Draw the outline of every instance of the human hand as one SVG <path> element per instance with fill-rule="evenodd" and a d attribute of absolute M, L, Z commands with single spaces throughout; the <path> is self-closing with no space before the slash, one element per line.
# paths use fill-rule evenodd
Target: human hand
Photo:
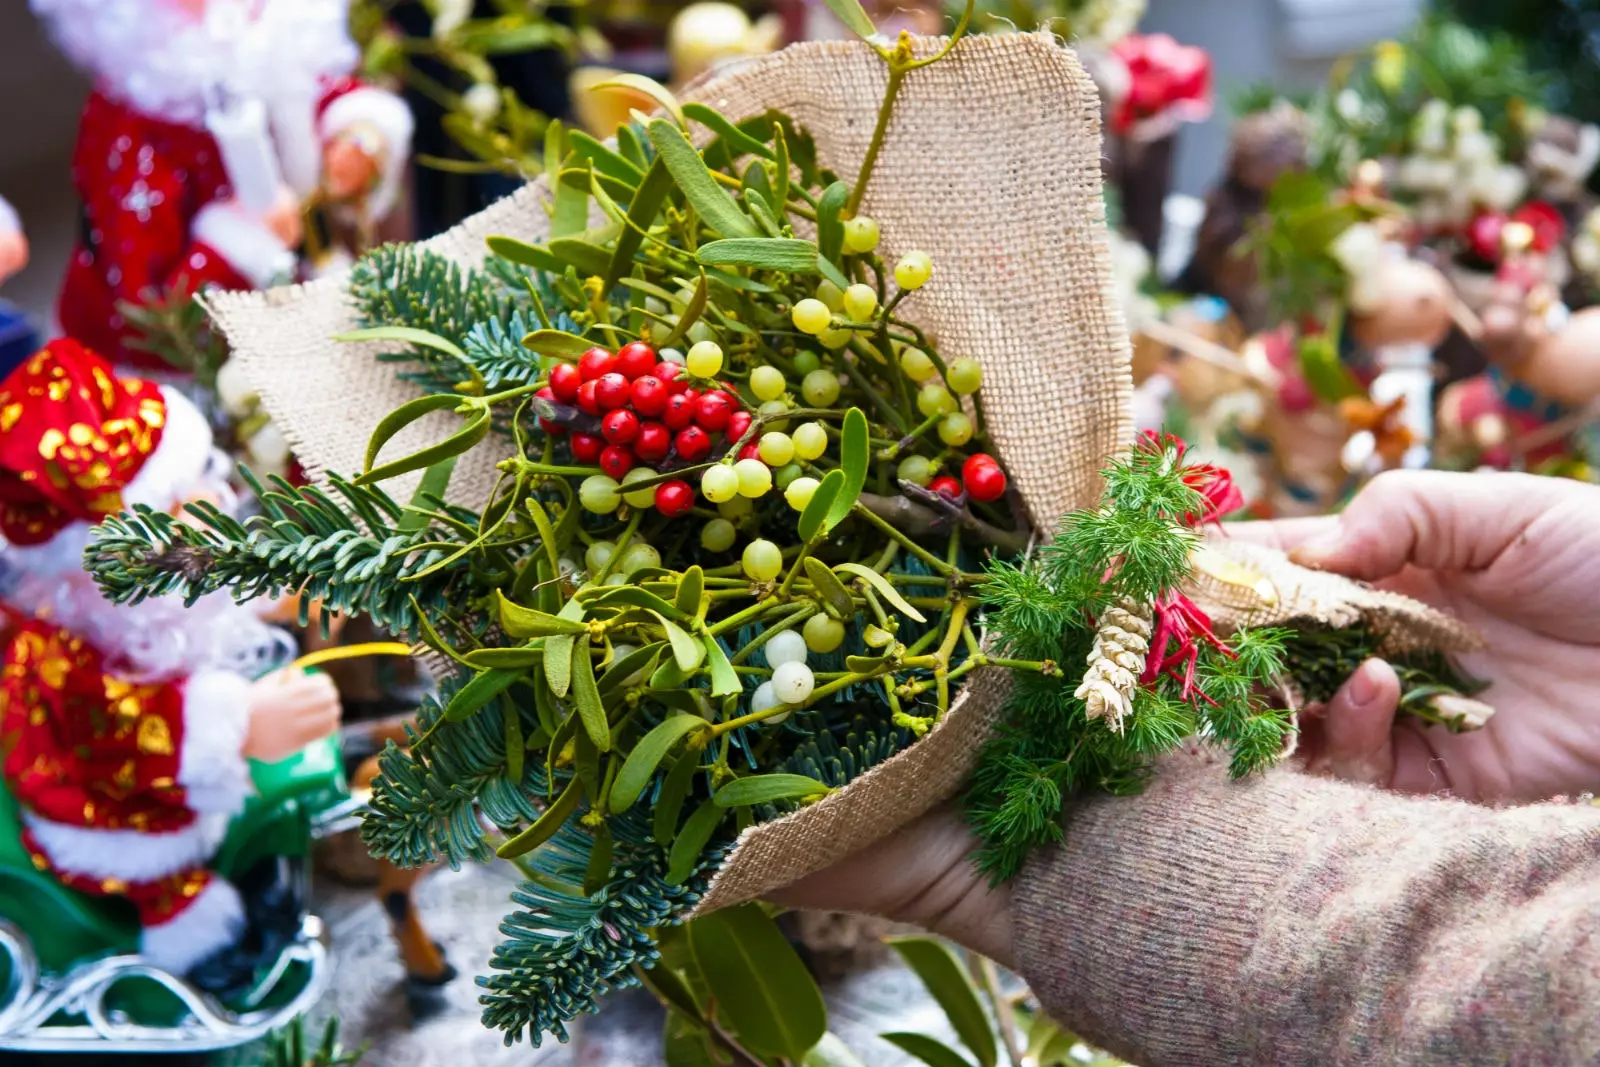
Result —
<path fill-rule="evenodd" d="M 299 247 L 304 238 L 303 219 L 299 200 L 287 186 L 281 186 L 276 201 L 263 218 L 262 222 L 287 248 L 292 250 Z"/>
<path fill-rule="evenodd" d="M 1309 768 L 1408 792 L 1446 792 L 1474 800 L 1534 800 L 1600 786 L 1600 654 L 1600 487 L 1525 474 L 1394 471 L 1372 480 L 1339 516 L 1229 525 L 1230 535 L 1285 548 L 1301 564 L 1373 582 L 1449 612 L 1483 634 L 1487 648 L 1458 657 L 1463 670 L 1492 684 L 1480 697 L 1497 711 L 1480 731 L 1456 734 L 1396 716 L 1400 682 L 1381 660 L 1364 663 L 1321 717 L 1302 717 Z"/>
<path fill-rule="evenodd" d="M 4 284 L 11 277 L 25 268 L 29 261 L 29 246 L 25 235 L 19 230 L 0 231 L 0 284 Z"/>
<path fill-rule="evenodd" d="M 349 134 L 335 137 L 325 145 L 323 159 L 324 190 L 332 200 L 340 202 L 355 200 L 369 192 L 377 183 L 380 176 L 382 149 L 380 140 L 362 131 L 354 131 Z"/>
<path fill-rule="evenodd" d="M 772 901 L 785 906 L 873 915 L 927 929 L 1013 969 L 1009 884 L 992 889 L 971 858 L 979 843 L 953 805 L 945 805 L 926 814 L 866 849 L 767 896 Z"/>
<path fill-rule="evenodd" d="M 331 679 L 326 674 L 305 672 L 296 668 L 287 668 L 255 681 L 250 690 L 249 727 L 240 753 L 247 758 L 270 763 L 285 759 L 314 742 L 332 734 L 339 727 L 341 711 L 340 697 Z"/>

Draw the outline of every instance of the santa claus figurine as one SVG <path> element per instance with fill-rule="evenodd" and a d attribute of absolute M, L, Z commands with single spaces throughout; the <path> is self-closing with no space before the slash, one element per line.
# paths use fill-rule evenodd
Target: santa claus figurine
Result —
<path fill-rule="evenodd" d="M 228 468 L 198 410 L 171 388 L 117 376 L 106 362 L 70 340 L 57 340 L 12 368 L 0 368 L 0 729 L 0 768 L 22 811 L 25 844 L 37 864 L 82 893 L 126 897 L 142 924 L 141 952 L 152 964 L 215 989 L 235 988 L 259 962 L 237 943 L 246 931 L 246 909 L 236 888 L 208 869 L 208 863 L 253 788 L 248 761 L 284 759 L 338 727 L 340 702 L 329 678 L 281 668 L 294 652 L 289 637 L 222 592 L 187 607 L 176 595 L 120 606 L 107 602 L 80 564 L 92 524 L 137 503 L 177 515 L 187 502 L 229 505 Z"/>
<path fill-rule="evenodd" d="M 160 368 L 153 356 L 131 347 L 118 302 L 147 302 L 208 287 L 255 288 L 290 278 L 302 235 L 301 205 L 314 194 L 370 220 L 383 217 L 395 203 L 412 134 L 412 117 L 399 96 L 352 79 L 360 56 L 348 33 L 346 0 L 31 0 L 64 51 L 95 80 L 84 111 L 73 166 L 73 180 L 83 204 L 80 240 L 63 285 L 58 315 L 65 333 L 117 363 Z"/>

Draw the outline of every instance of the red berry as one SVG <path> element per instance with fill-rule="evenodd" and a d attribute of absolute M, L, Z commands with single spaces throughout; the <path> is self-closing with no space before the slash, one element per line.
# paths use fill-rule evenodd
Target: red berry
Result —
<path fill-rule="evenodd" d="M 605 447 L 602 451 L 599 458 L 599 465 L 606 474 L 615 479 L 621 479 L 635 464 L 635 457 L 632 451 L 624 446 L 612 444 Z"/>
<path fill-rule="evenodd" d="M 617 354 L 617 364 L 615 369 L 629 379 L 634 380 L 651 372 L 657 363 L 655 350 L 643 342 L 633 342 L 622 347 Z"/>
<path fill-rule="evenodd" d="M 692 391 L 670 395 L 661 419 L 669 430 L 680 431 L 690 426 L 694 421 L 697 408 L 698 396 Z"/>
<path fill-rule="evenodd" d="M 540 417 L 537 421 L 539 426 L 545 433 L 556 436 L 561 436 L 567 433 L 566 427 Z M 535 396 L 553 403 L 557 402 L 556 394 L 551 387 L 547 386 L 536 391 Z"/>
<path fill-rule="evenodd" d="M 584 412 L 591 415 L 599 415 L 602 409 L 597 398 L 597 381 L 585 381 L 580 387 L 576 399 L 577 406 Z"/>
<path fill-rule="evenodd" d="M 690 388 L 690 383 L 680 364 L 669 361 L 664 361 L 656 365 L 652 372 L 653 376 L 667 384 L 669 392 L 675 394 L 680 393 Z"/>
<path fill-rule="evenodd" d="M 963 464 L 962 473 L 963 481 L 970 481 L 976 471 L 985 467 L 993 467 L 998 469 L 998 463 L 993 457 L 985 453 L 977 453 L 967 459 Z"/>
<path fill-rule="evenodd" d="M 694 492 L 689 483 L 683 480 L 673 480 L 662 484 L 656 489 L 655 506 L 660 513 L 669 518 L 681 516 L 689 512 L 694 504 Z"/>
<path fill-rule="evenodd" d="M 660 422 L 646 421 L 641 423 L 638 435 L 632 446 L 638 458 L 645 463 L 655 463 L 665 458 L 672 447 L 672 433 Z"/>
<path fill-rule="evenodd" d="M 616 445 L 627 445 L 636 440 L 640 432 L 640 420 L 633 412 L 624 408 L 619 408 L 608 413 L 602 420 L 602 434 L 609 443 Z"/>
<path fill-rule="evenodd" d="M 584 465 L 589 465 L 597 462 L 605 445 L 604 440 L 600 437 L 583 433 L 572 433 L 570 441 L 572 453 L 575 462 Z"/>
<path fill-rule="evenodd" d="M 632 406 L 642 416 L 659 417 L 666 409 L 670 394 L 667 386 L 652 375 L 646 374 L 634 380 L 631 389 Z"/>
<path fill-rule="evenodd" d="M 616 370 L 617 356 L 605 349 L 597 347 L 589 350 L 580 357 L 578 367 L 583 381 L 597 380 L 602 376 Z"/>
<path fill-rule="evenodd" d="M 964 479 L 968 494 L 975 500 L 981 502 L 989 502 L 999 499 L 1006 491 L 1007 479 L 1004 473 L 992 461 L 988 464 L 972 468 L 969 460 L 968 469 L 964 469 Z"/>
<path fill-rule="evenodd" d="M 962 491 L 962 486 L 955 478 L 948 475 L 940 475 L 932 480 L 928 487 L 930 491 L 952 500 L 958 499 Z"/>
<path fill-rule="evenodd" d="M 689 426 L 676 434 L 675 445 L 679 457 L 690 463 L 699 462 L 709 455 L 712 445 L 711 436 L 700 426 Z"/>
<path fill-rule="evenodd" d="M 741 448 L 737 458 L 741 460 L 748 459 L 760 459 L 760 448 L 758 442 L 751 442 Z"/>
<path fill-rule="evenodd" d="M 732 413 L 724 432 L 730 441 L 736 441 L 743 436 L 748 429 L 752 421 L 752 416 L 746 411 L 740 410 Z"/>
<path fill-rule="evenodd" d="M 731 397 L 721 390 L 712 390 L 701 395 L 698 400 L 695 415 L 695 421 L 697 425 L 709 432 L 720 432 L 726 429 L 729 424 L 734 407 Z"/>
<path fill-rule="evenodd" d="M 595 398 L 604 410 L 618 409 L 627 405 L 631 398 L 631 384 L 621 373 L 609 372 L 596 381 Z"/>
<path fill-rule="evenodd" d="M 1507 218 L 1502 213 L 1484 212 L 1472 219 L 1466 228 L 1466 237 L 1471 250 L 1479 259 L 1492 263 L 1498 263 L 1502 257 L 1502 234 Z"/>
<path fill-rule="evenodd" d="M 577 366 L 569 363 L 558 363 L 551 369 L 549 384 L 556 398 L 564 403 L 571 404 L 575 402 L 581 385 L 584 379 Z"/>

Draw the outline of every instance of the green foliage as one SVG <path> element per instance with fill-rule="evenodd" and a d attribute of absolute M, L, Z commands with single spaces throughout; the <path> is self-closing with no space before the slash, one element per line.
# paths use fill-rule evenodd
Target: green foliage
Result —
<path fill-rule="evenodd" d="M 1543 86 L 1543 103 L 1553 110 L 1589 122 L 1600 121 L 1600 50 L 1594 18 L 1594 5 L 1586 0 L 1435 0 L 1437 10 L 1485 34 L 1510 41 L 1522 52 L 1521 60 Z"/>
<path fill-rule="evenodd" d="M 343 1049 L 338 1038 L 340 1024 L 337 1018 L 330 1018 L 325 1025 L 320 1042 L 313 1047 L 306 1043 L 304 1017 L 297 1017 L 287 1027 L 270 1035 L 265 1056 L 261 1062 L 261 1067 L 355 1067 L 365 1058 L 368 1042 L 354 1050 Z"/>
<path fill-rule="evenodd" d="M 983 749 L 966 795 L 967 815 L 982 843 L 976 861 L 997 883 L 1015 875 L 1032 847 L 1061 840 L 1063 800 L 1085 789 L 1131 794 L 1140 788 L 1156 758 L 1198 732 L 1230 751 L 1235 776 L 1269 765 L 1280 749 L 1291 720 L 1262 696 L 1263 687 L 1282 671 L 1282 633 L 1260 630 L 1239 635 L 1225 651 L 1198 639 L 1191 692 L 1168 672 L 1145 678 L 1133 693 L 1131 711 L 1119 725 L 1089 715 L 1085 700 L 1075 695 L 1094 644 L 1098 618 L 1108 606 L 1130 602 L 1165 610 L 1189 576 L 1197 535 L 1182 518 L 1203 512 L 1203 502 L 1175 447 L 1146 445 L 1116 460 L 1107 471 L 1102 507 L 1068 515 L 1053 541 L 1028 565 L 995 564 L 983 591 L 989 631 L 1004 655 L 1050 661 L 1060 670 L 1016 675 L 1001 724 Z"/>
<path fill-rule="evenodd" d="M 198 526 L 142 506 L 104 521 L 95 531 L 84 563 L 113 602 L 134 604 L 150 596 L 181 594 L 187 602 L 227 588 L 240 601 L 299 592 L 340 614 L 365 614 L 397 634 L 416 637 L 420 622 L 414 605 L 440 612 L 451 600 L 449 591 L 458 573 L 429 569 L 446 557 L 434 529 L 403 529 L 401 508 L 381 490 L 356 487 L 336 476 L 329 479 L 331 494 L 312 486 L 295 487 L 275 476 L 267 488 L 243 471 L 262 511 L 242 522 L 210 505 L 190 505 Z"/>

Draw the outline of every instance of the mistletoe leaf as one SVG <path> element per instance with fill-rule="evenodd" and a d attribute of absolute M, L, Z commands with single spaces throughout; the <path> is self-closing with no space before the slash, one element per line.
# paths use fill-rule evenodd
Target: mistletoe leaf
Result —
<path fill-rule="evenodd" d="M 572 657 L 571 691 L 574 703 L 586 734 L 599 752 L 609 751 L 611 743 L 609 724 L 604 706 L 599 693 L 587 640 L 574 642 Z"/>
<path fill-rule="evenodd" d="M 836 469 L 827 473 L 818 485 L 798 520 L 798 532 L 802 542 L 809 543 L 822 534 L 827 533 L 830 527 L 827 521 L 834 505 L 847 484 L 848 477 L 844 471 Z M 807 567 L 808 575 L 811 568 Z M 807 563 L 811 562 L 808 556 Z"/>
<path fill-rule="evenodd" d="M 836 570 L 849 574 L 865 582 L 877 593 L 903 614 L 920 623 L 926 623 L 926 619 L 918 610 L 906 601 L 882 575 L 865 566 L 854 563 L 841 563 L 836 566 Z"/>
<path fill-rule="evenodd" d="M 688 878 L 724 815 L 724 810 L 708 799 L 701 804 L 685 823 L 673 842 L 669 853 L 668 870 L 665 880 L 669 885 L 682 885 Z"/>
<path fill-rule="evenodd" d="M 742 692 L 742 686 L 727 656 L 715 638 L 707 634 L 702 637 L 712 679 L 711 696 L 716 697 L 730 696 Z"/>
<path fill-rule="evenodd" d="M 714 798 L 717 805 L 725 808 L 769 803 L 781 800 L 796 800 L 828 794 L 830 787 L 811 777 L 795 774 L 776 773 L 742 777 L 727 783 L 716 791 Z"/>
<path fill-rule="evenodd" d="M 720 188 L 700 155 L 677 127 L 661 118 L 649 123 L 648 132 L 662 159 L 685 196 L 707 226 L 726 237 L 760 237 L 759 231 L 727 193 Z"/>
<path fill-rule="evenodd" d="M 773 151 L 758 139 L 741 129 L 717 111 L 701 103 L 694 102 L 683 105 L 682 112 L 684 116 L 710 129 L 729 149 L 733 155 L 755 155 L 769 160 L 775 158 Z"/>
<path fill-rule="evenodd" d="M 827 6 L 844 26 L 864 40 L 869 41 L 878 33 L 877 29 L 858 0 L 824 0 Z"/>
<path fill-rule="evenodd" d="M 709 242 L 697 249 L 696 260 L 703 265 L 747 267 L 751 269 L 781 271 L 792 273 L 816 273 L 818 268 L 818 248 L 812 242 L 796 238 L 766 237 L 728 238 Z"/>
<path fill-rule="evenodd" d="M 854 600 L 849 591 L 833 572 L 833 571 L 820 561 L 808 556 L 803 562 L 806 573 L 830 614 L 840 619 L 848 619 L 853 617 L 856 611 Z"/>
<path fill-rule="evenodd" d="M 503 592 L 496 589 L 498 615 L 502 627 L 510 636 L 520 638 L 546 637 L 557 634 L 578 634 L 586 632 L 587 624 L 519 605 L 506 598 Z"/>
<path fill-rule="evenodd" d="M 836 181 L 827 187 L 818 199 L 816 212 L 817 242 L 822 260 L 837 265 L 843 246 L 844 229 L 841 215 L 849 196 L 849 185 L 842 181 Z"/>
<path fill-rule="evenodd" d="M 845 415 L 841 432 L 840 470 L 844 473 L 844 483 L 830 506 L 823 532 L 829 532 L 853 510 L 866 483 L 871 453 L 869 427 L 864 413 L 858 408 L 851 408 Z"/>
<path fill-rule="evenodd" d="M 889 944 L 915 972 L 944 1011 L 961 1041 L 976 1057 L 981 1067 L 996 1067 L 997 1049 L 994 1035 L 972 982 L 950 948 L 940 941 L 922 937 L 889 938 Z"/>
<path fill-rule="evenodd" d="M 453 695 L 444 709 L 445 721 L 457 722 L 466 718 L 500 695 L 522 676 L 522 669 L 493 668 L 484 671 L 476 676 Z"/>
<path fill-rule="evenodd" d="M 680 613 L 692 618 L 698 614 L 704 594 L 704 570 L 697 564 L 687 570 L 679 582 L 675 596 L 675 606 Z"/>
<path fill-rule="evenodd" d="M 691 715 L 672 715 L 653 728 L 639 740 L 624 762 L 613 783 L 609 797 L 609 809 L 614 814 L 621 814 L 634 804 L 650 781 L 661 762 L 678 741 L 694 731 L 703 729 L 709 735 L 713 725 L 700 717 Z"/>

